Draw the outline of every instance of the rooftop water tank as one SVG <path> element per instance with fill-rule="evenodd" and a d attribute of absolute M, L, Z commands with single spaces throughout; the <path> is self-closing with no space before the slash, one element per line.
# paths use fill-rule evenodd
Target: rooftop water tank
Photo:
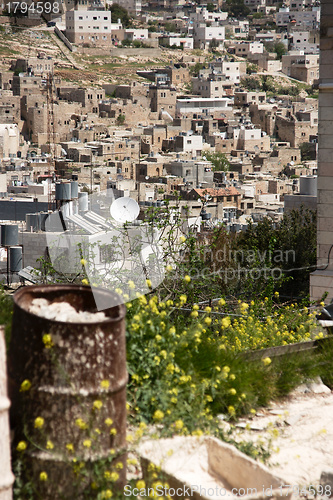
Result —
<path fill-rule="evenodd" d="M 22 247 L 20 246 L 13 246 L 9 248 L 10 258 L 10 272 L 17 272 L 21 271 L 22 267 Z"/>
<path fill-rule="evenodd" d="M 13 246 L 18 245 L 18 225 L 12 225 L 6 224 L 8 225 L 1 225 L 1 245 L 4 247 L 8 246 Z"/>
<path fill-rule="evenodd" d="M 56 183 L 55 186 L 55 199 L 61 201 L 67 201 L 71 200 L 71 183 L 67 182 L 68 183 L 61 182 L 63 183 Z"/>
<path fill-rule="evenodd" d="M 300 179 L 300 194 L 302 195 L 306 195 L 317 196 L 317 176 L 301 176 Z"/>

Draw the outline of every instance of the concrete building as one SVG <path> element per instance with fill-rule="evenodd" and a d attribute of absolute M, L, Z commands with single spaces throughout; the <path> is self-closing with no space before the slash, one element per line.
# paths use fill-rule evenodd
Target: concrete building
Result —
<path fill-rule="evenodd" d="M 193 94 L 197 94 L 203 97 L 208 98 L 217 98 L 222 97 L 226 95 L 232 95 L 234 87 L 234 83 L 227 80 L 222 76 L 218 76 L 213 74 L 207 77 L 196 77 L 192 78 L 192 88 Z"/>
<path fill-rule="evenodd" d="M 310 29 L 318 28 L 320 19 L 320 10 L 317 8 L 315 8 L 310 11 L 306 11 L 301 8 L 298 10 L 292 10 L 288 7 L 280 8 L 275 17 L 277 27 L 287 27 L 291 23 L 295 26 L 306 26 Z"/>
<path fill-rule="evenodd" d="M 179 159 L 165 164 L 165 169 L 168 174 L 176 176 L 185 179 L 186 185 L 195 188 L 200 186 L 209 185 L 209 186 L 213 185 L 213 178 L 214 174 L 211 163 L 206 161 L 186 160 Z"/>
<path fill-rule="evenodd" d="M 252 92 L 241 89 L 242 90 L 236 90 L 234 93 L 234 105 L 237 106 L 244 106 L 248 107 L 252 104 L 256 104 L 258 105 L 266 102 L 266 92 Z"/>
<path fill-rule="evenodd" d="M 116 3 L 127 10 L 130 15 L 136 16 L 140 16 L 142 9 L 142 1 L 140 0 L 116 0 L 118 1 L 113 3 Z"/>
<path fill-rule="evenodd" d="M 319 54 L 319 30 L 310 30 L 302 31 L 294 29 L 290 32 L 289 39 L 289 50 L 302 52 L 305 54 Z"/>
<path fill-rule="evenodd" d="M 265 7 L 266 3 L 266 0 L 244 0 L 244 5 L 251 9 L 252 12 L 257 12 L 261 9 L 259 8 Z"/>

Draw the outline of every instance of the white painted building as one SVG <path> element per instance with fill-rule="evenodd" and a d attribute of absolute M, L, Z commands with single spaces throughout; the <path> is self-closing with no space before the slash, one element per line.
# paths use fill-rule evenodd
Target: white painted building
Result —
<path fill-rule="evenodd" d="M 186 49 L 193 49 L 193 42 L 194 42 L 192 37 L 176 36 L 165 36 L 160 38 L 160 39 L 163 43 L 164 44 L 171 46 L 169 47 L 175 46 Z"/>
<path fill-rule="evenodd" d="M 203 146 L 203 139 L 202 135 L 198 134 L 193 134 L 191 130 L 190 132 L 185 132 L 181 134 L 175 138 L 176 152 L 191 153 L 193 157 L 200 156 Z"/>
<path fill-rule="evenodd" d="M 241 79 L 246 73 L 246 63 L 243 61 L 226 61 L 220 58 L 213 63 L 214 70 L 223 75 L 224 75 L 225 80 L 235 83 L 239 83 Z"/>
<path fill-rule="evenodd" d="M 0 124 L 0 157 L 5 158 L 16 157 L 19 149 L 20 139 L 20 133 L 17 124 Z"/>
<path fill-rule="evenodd" d="M 195 12 L 191 12 L 189 16 L 191 20 L 195 23 L 205 23 L 207 22 L 220 23 L 221 21 L 225 21 L 228 17 L 228 13 L 226 12 L 210 12 L 204 7 L 197 7 Z"/>
<path fill-rule="evenodd" d="M 111 44 L 114 33 L 122 29 L 121 23 L 111 23 L 111 11 L 106 11 L 96 10 L 96 11 L 80 10 L 66 11 L 66 36 L 70 42 L 78 44 L 90 43 L 97 46 Z"/>
<path fill-rule="evenodd" d="M 262 42 L 256 41 L 244 41 L 240 42 L 236 42 L 235 47 L 235 55 L 242 57 L 247 57 L 249 53 L 250 54 L 263 54 L 264 48 L 264 46 Z"/>
<path fill-rule="evenodd" d="M 127 28 L 124 33 L 124 38 L 130 40 L 134 41 L 135 40 L 141 40 L 148 39 L 148 29 L 144 29 L 144 28 L 139 29 Z"/>
<path fill-rule="evenodd" d="M 229 110 L 233 100 L 226 97 L 218 98 L 214 98 L 192 97 L 186 98 L 178 97 L 176 103 L 176 115 L 179 116 L 189 114 L 195 114 L 198 116 L 204 116 L 217 111 L 221 111 L 221 112 Z"/>
<path fill-rule="evenodd" d="M 291 31 L 289 41 L 289 46 L 290 50 L 301 51 L 305 54 L 319 54 L 319 33 L 311 31 Z"/>
<path fill-rule="evenodd" d="M 225 38 L 225 26 L 206 26 L 206 24 L 200 23 L 194 23 L 193 27 L 193 31 L 194 47 L 202 49 L 208 49 L 210 44 L 215 39 L 219 46 L 223 45 Z"/>

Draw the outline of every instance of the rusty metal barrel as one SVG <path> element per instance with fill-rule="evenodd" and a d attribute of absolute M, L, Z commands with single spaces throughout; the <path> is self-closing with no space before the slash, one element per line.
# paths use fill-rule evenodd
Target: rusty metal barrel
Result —
<path fill-rule="evenodd" d="M 6 360 L 6 351 L 3 330 L 4 328 L 0 327 L 0 500 L 12 500 L 12 486 L 14 481 L 14 477 L 11 471 L 10 441 L 9 424 L 9 417 L 8 413 L 10 405 L 10 402 L 7 396 L 7 383 Z"/>
<path fill-rule="evenodd" d="M 46 471 L 48 478 L 43 491 L 43 499 L 80 497 L 79 493 L 73 490 L 72 457 L 79 457 L 88 464 L 110 456 L 110 449 L 124 450 L 126 443 L 126 387 L 128 376 L 126 366 L 125 325 L 125 306 L 120 303 L 118 295 L 107 290 L 76 285 L 37 285 L 23 288 L 14 294 L 14 307 L 12 333 L 9 355 L 9 373 L 11 381 L 12 417 L 19 434 L 23 429 L 31 441 L 37 445 L 34 450 L 29 444 L 27 452 L 31 455 L 32 475 L 38 480 L 40 472 Z M 52 304 L 60 302 L 62 307 L 69 303 L 78 312 L 97 313 L 96 302 L 104 301 L 107 308 L 103 311 L 106 318 L 91 322 L 71 322 L 48 319 L 30 311 L 34 299 L 45 299 Z M 126 482 L 126 466 L 119 473 L 119 484 Z M 43 421 L 42 426 L 36 426 L 36 420 L 39 416 Z M 22 391 L 21 384 L 25 381 L 29 389 Z M 125 463 L 125 455 L 120 453 L 120 459 Z"/>

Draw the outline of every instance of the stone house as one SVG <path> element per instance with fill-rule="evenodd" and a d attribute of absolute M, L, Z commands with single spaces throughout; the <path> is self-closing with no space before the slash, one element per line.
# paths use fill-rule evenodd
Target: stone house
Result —
<path fill-rule="evenodd" d="M 166 85 L 150 85 L 149 89 L 150 107 L 151 111 L 158 113 L 159 116 L 162 112 L 162 111 L 170 115 L 171 119 L 175 117 L 176 109 L 176 98 L 177 100 L 176 90 L 174 87 L 170 87 Z"/>
<path fill-rule="evenodd" d="M 89 113 L 94 113 L 98 114 L 99 110 L 99 102 L 105 99 L 105 90 L 103 89 L 84 88 L 76 87 L 68 87 L 62 86 L 57 89 L 59 99 L 64 100 L 69 102 L 76 102 L 81 104 L 84 112 Z"/>
<path fill-rule="evenodd" d="M 0 91 L 0 123 L 14 123 L 19 124 L 21 119 L 20 100 L 20 96 L 14 96 L 11 90 Z"/>

